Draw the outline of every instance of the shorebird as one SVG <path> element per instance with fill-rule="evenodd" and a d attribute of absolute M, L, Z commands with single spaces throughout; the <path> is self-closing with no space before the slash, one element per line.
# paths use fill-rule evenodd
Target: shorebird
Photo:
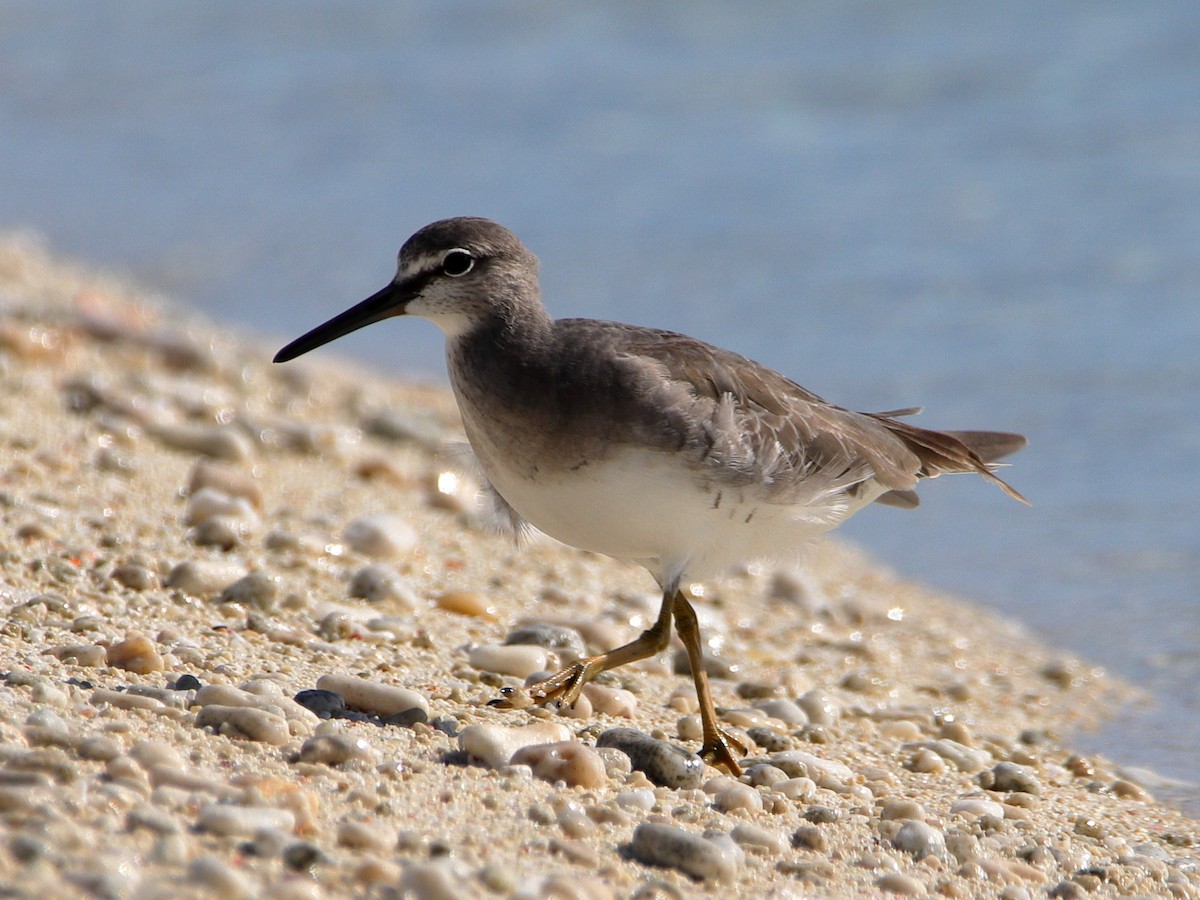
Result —
<path fill-rule="evenodd" d="M 1025 446 L 1024 436 L 999 432 L 925 430 L 899 420 L 919 408 L 865 414 L 832 405 L 784 376 L 733 352 L 669 331 L 598 320 L 551 318 L 541 301 L 537 259 L 508 229 L 481 217 L 443 219 L 418 230 L 399 250 L 396 276 L 384 289 L 285 346 L 274 359 L 282 363 L 367 325 L 402 314 L 430 319 L 444 332 L 449 377 L 465 430 L 497 508 L 519 533 L 531 526 L 569 545 L 641 564 L 662 589 L 662 604 L 655 623 L 632 642 L 584 659 L 529 687 L 524 702 L 574 704 L 585 684 L 606 670 L 660 653 L 668 646 L 672 621 L 687 653 L 700 706 L 703 758 L 736 774 L 741 771 L 733 752 L 746 749 L 720 729 L 703 662 L 699 623 L 684 588 L 746 560 L 786 557 L 813 536 L 830 530 L 872 502 L 915 508 L 917 481 L 946 473 L 977 473 L 1023 503 L 1025 499 L 993 472 L 996 460 Z M 518 706 L 513 691 L 497 705 Z"/>

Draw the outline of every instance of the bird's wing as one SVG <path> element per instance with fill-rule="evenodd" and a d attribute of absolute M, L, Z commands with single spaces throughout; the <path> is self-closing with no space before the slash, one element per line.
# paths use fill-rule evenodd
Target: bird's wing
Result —
<path fill-rule="evenodd" d="M 916 505 L 912 489 L 920 478 L 947 473 L 978 473 L 1024 503 L 1023 497 L 993 473 L 992 461 L 1025 445 L 1022 436 L 990 432 L 941 432 L 912 426 L 895 418 L 920 412 L 918 407 L 873 414 L 855 412 L 830 403 L 777 372 L 733 352 L 673 332 L 604 323 L 588 323 L 620 330 L 608 337 L 620 346 L 626 365 L 643 370 L 645 391 L 657 393 L 652 406 L 676 411 L 667 426 L 680 437 L 681 447 L 691 446 L 712 463 L 713 479 L 767 483 L 772 497 L 790 503 L 799 485 L 810 491 L 824 481 L 829 492 L 853 490 L 869 480 L 888 490 L 886 502 L 911 508 Z"/>

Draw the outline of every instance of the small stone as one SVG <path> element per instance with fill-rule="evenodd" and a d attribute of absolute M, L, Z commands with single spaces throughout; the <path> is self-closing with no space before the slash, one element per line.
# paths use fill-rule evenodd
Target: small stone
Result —
<path fill-rule="evenodd" d="M 102 667 L 107 665 L 107 648 L 93 644 L 76 644 L 50 648 L 49 653 L 65 663 L 83 667 Z"/>
<path fill-rule="evenodd" d="M 564 665 L 569 665 L 588 654 L 582 637 L 576 629 L 544 621 L 538 621 L 521 625 L 509 632 L 504 641 L 505 645 L 535 645 L 552 650 L 557 654 Z"/>
<path fill-rule="evenodd" d="M 287 720 L 280 716 L 255 707 L 223 706 L 214 704 L 204 706 L 196 716 L 196 727 L 213 727 L 220 733 L 229 737 L 238 737 L 278 746 L 285 744 L 290 740 L 291 736 Z"/>
<path fill-rule="evenodd" d="M 793 777 L 776 783 L 772 786 L 772 790 L 791 800 L 803 803 L 810 803 L 815 799 L 818 788 L 815 782 L 807 777 Z"/>
<path fill-rule="evenodd" d="M 708 882 L 728 882 L 735 878 L 738 868 L 737 854 L 730 848 L 703 837 L 670 825 L 659 823 L 641 823 L 635 831 L 630 844 L 630 852 L 635 859 L 647 864 L 677 869 L 697 880 Z"/>
<path fill-rule="evenodd" d="M 497 618 L 495 607 L 488 603 L 487 599 L 481 594 L 469 591 L 447 591 L 435 597 L 435 605 L 440 609 L 462 615 L 493 620 Z"/>
<path fill-rule="evenodd" d="M 226 586 L 219 595 L 218 603 L 235 603 L 263 610 L 269 610 L 274 607 L 279 591 L 279 578 L 260 572 L 252 572 Z"/>
<path fill-rule="evenodd" d="M 789 736 L 781 735 L 767 727 L 757 726 L 747 729 L 747 736 L 759 747 L 768 752 L 779 752 L 793 748 L 793 741 Z"/>
<path fill-rule="evenodd" d="M 797 704 L 804 712 L 811 724 L 827 726 L 834 724 L 841 716 L 841 705 L 829 694 L 823 690 L 815 688 L 798 698 Z"/>
<path fill-rule="evenodd" d="M 879 877 L 874 884 L 882 891 L 909 896 L 921 895 L 927 892 L 923 883 L 914 878 L 899 872 L 892 872 Z"/>
<path fill-rule="evenodd" d="M 767 699 L 755 704 L 755 707 L 770 717 L 783 722 L 788 725 L 797 727 L 808 724 L 809 720 L 807 715 L 798 703 L 785 699 Z"/>
<path fill-rule="evenodd" d="M 1001 762 L 996 765 L 986 774 L 991 776 L 985 779 L 983 785 L 986 789 L 998 792 L 1016 792 L 1029 794 L 1035 796 L 1040 796 L 1042 791 L 1041 785 L 1031 770 L 1024 766 L 1009 762 Z"/>
<path fill-rule="evenodd" d="M 202 683 L 193 675 L 186 673 L 178 677 L 175 682 L 171 685 L 171 689 L 177 691 L 198 690 L 202 687 Z"/>
<path fill-rule="evenodd" d="M 358 850 L 372 851 L 384 854 L 389 853 L 395 843 L 394 829 L 384 829 L 379 822 L 367 822 L 348 820 L 340 823 L 338 827 L 337 838 L 338 845 Z"/>
<path fill-rule="evenodd" d="M 232 497 L 244 499 L 256 510 L 261 510 L 264 505 L 263 491 L 259 482 L 249 472 L 208 460 L 197 460 L 190 473 L 187 486 L 187 493 L 192 496 L 204 488 L 212 488 Z"/>
<path fill-rule="evenodd" d="M 359 517 L 346 526 L 344 533 L 345 541 L 355 552 L 374 557 L 393 557 L 409 553 L 417 546 L 418 538 L 415 529 L 404 519 L 397 515 L 384 513 Z"/>
<path fill-rule="evenodd" d="M 398 601 L 400 606 L 409 611 L 415 610 L 419 604 L 418 597 L 410 586 L 395 569 L 384 564 L 377 563 L 365 566 L 354 574 L 349 587 L 349 593 L 351 597 L 364 599 L 373 603 L 389 601 Z"/>
<path fill-rule="evenodd" d="M 767 856 L 777 856 L 785 852 L 787 844 L 782 834 L 751 823 L 741 823 L 732 829 L 730 836 L 737 844 L 747 850 Z"/>
<path fill-rule="evenodd" d="M 131 563 L 125 563 L 115 567 L 111 574 L 113 580 L 125 587 L 137 591 L 143 591 L 154 587 L 157 581 L 157 576 L 149 569 L 144 566 Z"/>
<path fill-rule="evenodd" d="M 217 517 L 222 517 L 240 522 L 245 528 L 256 528 L 260 522 L 257 513 L 250 501 L 240 497 L 233 497 L 215 488 L 205 487 L 192 494 L 188 501 L 184 517 L 185 524 L 195 526 Z"/>
<path fill-rule="evenodd" d="M 195 825 L 199 830 L 225 836 L 251 836 L 260 831 L 268 829 L 286 832 L 292 832 L 295 826 L 295 816 L 291 811 L 274 807 L 256 806 L 245 806 L 229 804 L 209 804 L 201 809 Z"/>
<path fill-rule="evenodd" d="M 682 789 L 698 788 L 703 781 L 704 763 L 699 756 L 673 744 L 657 739 L 631 728 L 613 728 L 602 733 L 597 741 L 597 747 L 613 747 L 629 756 L 633 769 L 643 772 L 653 783 L 661 786 Z"/>
<path fill-rule="evenodd" d="M 735 782 L 716 791 L 713 798 L 713 805 L 715 809 L 724 812 L 740 812 L 753 815 L 763 812 L 763 800 L 758 791 L 746 784 Z"/>
<path fill-rule="evenodd" d="M 792 836 L 791 841 L 793 848 L 812 851 L 824 854 L 828 849 L 828 840 L 822 830 L 814 825 L 803 825 L 796 829 Z"/>
<path fill-rule="evenodd" d="M 594 683 L 589 683 L 583 687 L 582 696 L 588 699 L 596 713 L 617 717 L 632 718 L 637 708 L 638 702 L 637 697 L 631 692 L 627 690 Z"/>
<path fill-rule="evenodd" d="M 164 670 L 165 666 L 161 655 L 151 640 L 143 633 L 136 631 L 130 631 L 125 639 L 108 648 L 106 659 L 109 665 L 139 674 L 145 674 Z"/>
<path fill-rule="evenodd" d="M 354 676 L 338 674 L 329 674 L 319 677 L 316 688 L 340 694 L 349 708 L 386 718 L 416 708 L 428 715 L 429 709 L 427 698 L 417 692 L 396 686 L 382 684 Z"/>
<path fill-rule="evenodd" d="M 377 756 L 365 739 L 352 737 L 346 734 L 322 734 L 311 737 L 304 742 L 297 757 L 297 762 L 314 763 L 336 766 L 352 760 L 373 763 L 377 761 Z"/>
<path fill-rule="evenodd" d="M 499 768 L 509 764 L 515 754 L 521 749 L 535 745 L 566 742 L 571 739 L 571 732 L 563 724 L 547 721 L 540 721 L 525 726 L 511 727 L 489 724 L 472 725 L 463 729 L 458 738 L 460 749 L 489 768 Z"/>
<path fill-rule="evenodd" d="M 415 863 L 405 866 L 399 885 L 399 896 L 416 900 L 460 900 L 473 894 L 469 885 L 453 859 L 445 858 L 423 863 Z"/>
<path fill-rule="evenodd" d="M 324 719 L 339 717 L 346 713 L 346 704 L 344 698 L 339 694 L 332 691 L 316 689 L 311 689 L 298 692 L 293 699 L 297 703 Z"/>
<path fill-rule="evenodd" d="M 961 815 L 967 818 L 980 818 L 984 816 L 991 816 L 997 819 L 1004 819 L 1004 809 L 1003 805 L 995 801 L 977 797 L 955 801 L 949 809 L 950 813 Z"/>
<path fill-rule="evenodd" d="M 231 900 L 241 900 L 257 896 L 259 892 L 252 887 L 248 877 L 217 857 L 205 856 L 192 861 L 187 869 L 186 882 L 208 892 L 212 895 Z"/>
<path fill-rule="evenodd" d="M 880 812 L 880 819 L 885 820 L 912 820 L 925 821 L 926 813 L 920 804 L 910 800 L 897 800 L 885 803 Z"/>
<path fill-rule="evenodd" d="M 524 679 L 537 672 L 544 671 L 548 665 L 547 653 L 543 648 L 531 645 L 505 644 L 507 645 L 478 645 L 469 652 L 469 661 L 472 666 L 478 669 L 512 676 Z"/>
<path fill-rule="evenodd" d="M 241 520 L 223 516 L 214 516 L 199 523 L 190 530 L 189 537 L 198 547 L 213 547 L 226 552 L 230 551 L 239 546 L 246 535 L 246 526 Z"/>
<path fill-rule="evenodd" d="M 549 782 L 563 781 L 569 786 L 594 790 L 602 787 L 608 778 L 603 760 L 596 751 L 574 740 L 556 743 L 533 745 L 517 750 L 510 759 L 512 765 L 529 765 L 536 777 Z"/>
<path fill-rule="evenodd" d="M 788 779 L 787 773 L 771 764 L 760 763 L 750 766 L 745 772 L 750 784 L 754 786 L 774 786 Z"/>
<path fill-rule="evenodd" d="M 174 588 L 196 597 L 215 594 L 228 584 L 241 576 L 244 572 L 238 564 L 219 560 L 195 560 L 180 563 L 171 570 L 165 583 L 167 588 Z"/>
<path fill-rule="evenodd" d="M 829 807 L 821 806 L 812 806 L 803 813 L 803 818 L 807 821 L 816 824 L 831 824 L 840 821 L 841 817 L 841 813 L 837 810 Z"/>
<path fill-rule="evenodd" d="M 945 856 L 945 837 L 941 831 L 922 821 L 909 820 L 903 823 L 892 842 L 897 849 L 912 854 L 917 860 L 929 856 L 941 857 Z"/>
<path fill-rule="evenodd" d="M 200 454 L 213 458 L 233 462 L 242 462 L 249 459 L 253 452 L 249 440 L 240 432 L 229 426 L 221 425 L 206 425 L 172 424 L 162 425 L 150 424 L 146 431 L 169 448 Z"/>

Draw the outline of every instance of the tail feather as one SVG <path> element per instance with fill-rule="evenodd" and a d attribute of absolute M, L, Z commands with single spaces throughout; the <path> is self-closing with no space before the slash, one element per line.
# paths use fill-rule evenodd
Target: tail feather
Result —
<path fill-rule="evenodd" d="M 973 472 L 996 484 L 1011 497 L 1028 505 L 1026 498 L 994 473 L 995 461 L 1024 447 L 1027 442 L 1024 436 L 1003 432 L 969 431 L 952 431 L 942 432 L 919 428 L 884 416 L 879 420 L 917 455 L 922 464 L 921 475 L 925 477 L 935 477 L 940 474 Z"/>

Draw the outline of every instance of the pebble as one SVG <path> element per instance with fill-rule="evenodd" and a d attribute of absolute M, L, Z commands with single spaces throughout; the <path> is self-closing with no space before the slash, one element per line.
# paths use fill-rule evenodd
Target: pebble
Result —
<path fill-rule="evenodd" d="M 814 825 L 804 825 L 797 828 L 792 835 L 791 844 L 796 849 L 812 851 L 823 854 L 828 850 L 828 839 L 822 830 Z"/>
<path fill-rule="evenodd" d="M 752 786 L 774 786 L 788 779 L 787 773 L 775 766 L 764 763 L 757 763 L 746 769 L 745 774 Z"/>
<path fill-rule="evenodd" d="M 637 708 L 638 702 L 637 697 L 631 692 L 627 690 L 594 683 L 589 683 L 582 688 L 582 696 L 587 698 L 595 712 L 616 717 L 632 718 Z"/>
<path fill-rule="evenodd" d="M 838 761 L 821 758 L 805 751 L 795 750 L 788 750 L 769 755 L 768 761 L 792 777 L 809 777 L 820 787 L 844 793 L 855 780 L 855 775 L 848 767 Z"/>
<path fill-rule="evenodd" d="M 243 462 L 249 459 L 253 452 L 250 441 L 239 431 L 232 427 L 223 425 L 198 425 L 179 423 L 175 424 L 149 424 L 146 431 L 169 448 L 199 454 L 216 459 L 232 462 Z"/>
<path fill-rule="evenodd" d="M 297 761 L 307 763 L 317 763 L 334 766 L 355 760 L 371 763 L 379 761 L 377 755 L 366 740 L 345 734 L 321 734 L 308 738 L 302 746 L 297 756 Z"/>
<path fill-rule="evenodd" d="M 954 802 L 950 807 L 949 813 L 961 815 L 967 818 L 979 818 L 985 816 L 991 816 L 997 819 L 1004 819 L 1004 809 L 1003 805 L 995 801 L 982 798 L 966 798 Z"/>
<path fill-rule="evenodd" d="M 546 650 L 539 646 L 515 644 L 503 644 L 501 645 L 480 645 L 472 648 L 469 654 L 469 661 L 472 666 L 478 669 L 516 677 L 524 679 L 533 674 L 547 669 L 549 662 Z"/>
<path fill-rule="evenodd" d="M 772 790 L 791 800 L 803 803 L 811 803 L 816 797 L 818 788 L 816 783 L 810 778 L 803 776 L 790 778 L 776 783 L 772 786 Z"/>
<path fill-rule="evenodd" d="M 515 754 L 521 749 L 540 744 L 562 743 L 571 739 L 571 733 L 564 724 L 547 721 L 539 721 L 523 726 L 510 727 L 492 724 L 476 724 L 464 728 L 458 737 L 459 747 L 471 758 L 490 768 L 499 768 L 509 764 Z"/>
<path fill-rule="evenodd" d="M 904 749 L 917 751 L 927 750 L 953 765 L 960 771 L 970 774 L 982 771 L 992 760 L 991 754 L 986 750 L 968 747 L 951 740 L 943 738 L 938 740 L 917 742 L 904 745 Z"/>
<path fill-rule="evenodd" d="M 492 620 L 497 619 L 496 608 L 490 604 L 485 596 L 476 592 L 468 591 L 447 591 L 435 597 L 435 605 L 440 609 L 462 615 Z"/>
<path fill-rule="evenodd" d="M 739 812 L 754 815 L 763 812 L 763 800 L 759 792 L 749 785 L 736 782 L 717 790 L 713 797 L 713 807 L 722 812 Z"/>
<path fill-rule="evenodd" d="M 154 572 L 144 566 L 132 563 L 126 563 L 116 566 L 112 571 L 111 576 L 114 581 L 130 590 L 143 591 L 154 587 L 157 582 L 157 577 Z"/>
<path fill-rule="evenodd" d="M 608 778 L 604 761 L 595 750 L 574 740 L 554 743 L 526 746 L 516 751 L 509 760 L 512 765 L 528 765 L 536 777 L 549 782 L 563 781 L 569 786 L 594 790 L 603 786 Z"/>
<path fill-rule="evenodd" d="M 225 586 L 219 595 L 218 603 L 234 603 L 262 610 L 271 610 L 275 605 L 279 592 L 279 578 L 262 572 L 252 572 Z"/>
<path fill-rule="evenodd" d="M 360 850 L 368 850 L 387 855 L 395 845 L 395 836 L 391 829 L 382 829 L 379 823 L 353 820 L 345 820 L 338 825 L 337 836 L 337 845 Z"/>
<path fill-rule="evenodd" d="M 704 762 L 699 756 L 684 749 L 631 728 L 613 728 L 602 733 L 597 741 L 597 747 L 612 747 L 626 754 L 630 759 L 633 769 L 644 773 L 651 782 L 660 786 L 681 789 L 699 788 L 704 778 Z"/>
<path fill-rule="evenodd" d="M 348 523 L 344 531 L 344 539 L 354 552 L 373 557 L 393 557 L 409 553 L 416 547 L 418 540 L 417 531 L 404 519 L 396 514 L 381 513 L 359 517 Z"/>
<path fill-rule="evenodd" d="M 787 848 L 787 842 L 783 835 L 776 831 L 770 830 L 756 824 L 748 823 L 741 823 L 734 827 L 730 833 L 730 837 L 741 847 L 768 856 L 777 856 L 785 852 Z"/>
<path fill-rule="evenodd" d="M 169 573 L 165 583 L 165 587 L 177 589 L 185 593 L 198 597 L 216 594 L 225 586 L 244 574 L 240 564 L 219 560 L 192 560 L 179 563 Z"/>
<path fill-rule="evenodd" d="M 228 496 L 245 500 L 256 510 L 262 510 L 264 503 L 263 491 L 259 482 L 249 472 L 209 460 L 200 459 L 194 465 L 189 475 L 186 491 L 191 496 L 206 488 L 214 489 Z"/>
<path fill-rule="evenodd" d="M 283 717 L 259 708 L 243 706 L 225 706 L 213 704 L 204 706 L 196 716 L 196 727 L 215 727 L 219 733 L 229 737 L 238 737 L 278 746 L 288 743 L 291 736 L 287 720 Z"/>
<path fill-rule="evenodd" d="M 395 569 L 385 564 L 376 563 L 365 566 L 357 571 L 351 579 L 349 590 L 349 597 L 364 599 L 373 603 L 388 601 L 398 601 L 400 606 L 409 612 L 418 609 L 419 599 L 411 586 Z"/>
<path fill-rule="evenodd" d="M 1042 790 L 1040 783 L 1029 767 L 1010 762 L 1002 762 L 995 765 L 990 771 L 981 774 L 981 784 L 986 789 L 998 792 L 1015 792 L 1028 794 L 1040 797 Z"/>
<path fill-rule="evenodd" d="M 420 693 L 401 687 L 383 684 L 354 676 L 338 674 L 325 674 L 318 679 L 316 688 L 340 694 L 349 708 L 376 715 L 384 718 L 418 709 L 427 716 L 429 712 L 428 700 Z"/>
<path fill-rule="evenodd" d="M 204 487 L 190 495 L 185 511 L 184 522 L 188 525 L 197 525 L 217 517 L 222 517 L 238 521 L 248 528 L 256 527 L 259 523 L 259 517 L 252 503 L 244 497 L 233 497 L 213 487 Z"/>
<path fill-rule="evenodd" d="M 916 879 L 899 872 L 892 872 L 881 876 L 876 880 L 875 885 L 882 891 L 892 893 L 912 896 L 925 894 L 927 891 L 924 884 Z"/>
<path fill-rule="evenodd" d="M 309 710 L 322 719 L 334 718 L 344 715 L 346 711 L 346 704 L 344 698 L 336 692 L 318 689 L 311 689 L 298 692 L 293 699 L 298 704 Z"/>
<path fill-rule="evenodd" d="M 945 836 L 940 830 L 922 821 L 910 820 L 904 822 L 892 840 L 895 847 L 900 850 L 911 854 L 919 860 L 928 856 L 943 857 L 946 851 Z"/>
<path fill-rule="evenodd" d="M 220 803 L 213 803 L 205 806 L 201 809 L 196 821 L 197 829 L 215 834 L 226 836 L 252 836 L 257 832 L 268 829 L 289 832 L 293 831 L 296 822 L 294 814 L 289 810 L 264 806 L 248 806 Z"/>
<path fill-rule="evenodd" d="M 198 547 L 214 547 L 225 552 L 230 551 L 239 546 L 246 535 L 247 529 L 243 521 L 225 516 L 214 516 L 199 523 L 190 530 L 189 537 Z"/>
<path fill-rule="evenodd" d="M 460 900 L 473 894 L 464 877 L 459 871 L 458 865 L 453 859 L 445 858 L 423 863 L 415 863 L 405 866 L 399 884 L 399 896 L 416 900 Z"/>
<path fill-rule="evenodd" d="M 677 827 L 661 823 L 642 823 L 635 829 L 630 845 L 631 856 L 644 863 L 680 870 L 694 879 L 706 882 L 729 882 L 735 878 L 738 870 L 738 858 L 734 849 Z"/>
<path fill-rule="evenodd" d="M 82 667 L 96 668 L 107 665 L 107 648 L 93 644 L 72 644 L 49 649 L 50 654 L 63 662 Z"/>
<path fill-rule="evenodd" d="M 793 748 L 793 741 L 790 736 L 782 735 L 767 727 L 758 726 L 747 729 L 747 736 L 760 748 L 768 752 L 779 752 Z"/>
<path fill-rule="evenodd" d="M 587 655 L 585 643 L 578 630 L 562 625 L 541 621 L 535 621 L 518 626 L 507 634 L 504 641 L 505 645 L 535 645 L 555 651 L 564 665 L 569 665 Z"/>
<path fill-rule="evenodd" d="M 144 696 L 103 688 L 97 688 L 92 693 L 90 699 L 91 704 L 98 706 L 105 705 L 120 709 L 135 709 L 160 710 L 164 708 L 160 702 L 152 697 Z"/>
<path fill-rule="evenodd" d="M 232 900 L 255 897 L 259 893 L 252 886 L 248 876 L 238 871 L 227 863 L 213 856 L 203 856 L 192 861 L 187 870 L 186 883 L 210 891 L 211 895 Z"/>
<path fill-rule="evenodd" d="M 925 811 L 919 803 L 911 800 L 896 800 L 884 804 L 880 812 L 880 819 L 885 820 L 915 820 L 924 821 L 926 816 Z"/>
<path fill-rule="evenodd" d="M 814 688 L 798 698 L 797 703 L 807 717 L 808 722 L 815 725 L 829 726 L 835 723 L 841 716 L 841 705 L 827 692 L 818 688 Z"/>
<path fill-rule="evenodd" d="M 148 674 L 152 672 L 163 671 L 165 667 L 163 659 L 152 641 L 144 634 L 138 631 L 130 631 L 123 640 L 109 647 L 106 654 L 106 660 L 109 665 L 139 674 Z"/>

